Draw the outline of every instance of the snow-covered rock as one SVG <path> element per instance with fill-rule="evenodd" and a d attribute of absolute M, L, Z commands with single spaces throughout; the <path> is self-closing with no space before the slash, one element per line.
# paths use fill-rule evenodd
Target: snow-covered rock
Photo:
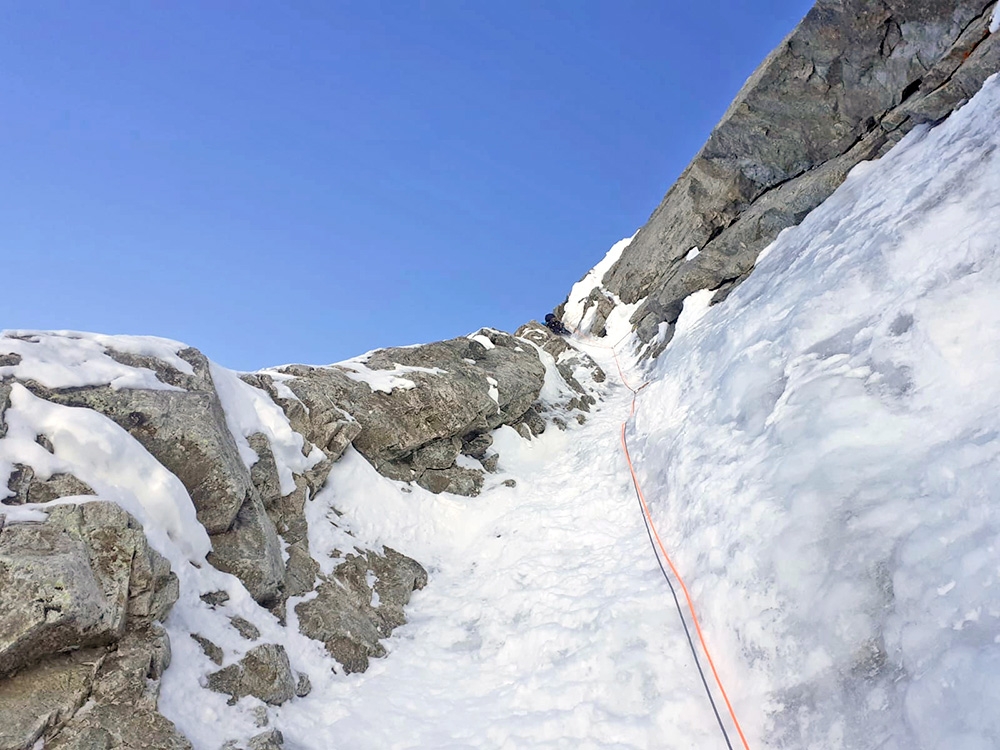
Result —
<path fill-rule="evenodd" d="M 751 272 L 756 257 L 783 229 L 797 224 L 837 188 L 856 164 L 883 155 L 916 125 L 939 121 L 977 92 L 987 77 L 1000 69 L 1000 37 L 988 31 L 995 4 L 978 0 L 892 0 L 880 4 L 864 0 L 819 0 L 799 25 L 754 72 L 691 163 L 618 258 L 574 293 L 582 300 L 596 300 L 598 311 L 583 330 L 600 334 L 608 300 L 640 305 L 631 315 L 633 326 L 652 354 L 661 353 L 670 334 L 659 327 L 674 325 L 683 299 L 702 289 L 716 290 L 718 302 Z"/>

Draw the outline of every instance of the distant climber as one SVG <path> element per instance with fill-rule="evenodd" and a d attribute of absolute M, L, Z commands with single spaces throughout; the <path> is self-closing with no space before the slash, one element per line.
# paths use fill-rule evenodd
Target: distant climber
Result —
<path fill-rule="evenodd" d="M 558 335 L 569 336 L 570 332 L 559 319 L 556 318 L 554 314 L 550 313 L 545 315 L 545 325 L 549 330 Z"/>

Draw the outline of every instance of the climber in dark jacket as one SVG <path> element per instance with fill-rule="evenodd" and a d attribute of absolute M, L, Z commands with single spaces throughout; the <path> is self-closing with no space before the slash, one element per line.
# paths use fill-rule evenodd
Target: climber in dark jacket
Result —
<path fill-rule="evenodd" d="M 545 325 L 549 330 L 558 335 L 570 335 L 570 331 L 566 328 L 562 322 L 556 318 L 554 314 L 550 313 L 545 315 Z"/>

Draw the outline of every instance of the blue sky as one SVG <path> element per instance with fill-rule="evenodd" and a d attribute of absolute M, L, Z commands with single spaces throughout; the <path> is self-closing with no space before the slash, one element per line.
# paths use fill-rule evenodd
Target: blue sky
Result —
<path fill-rule="evenodd" d="M 251 369 L 288 362 L 328 363 L 377 347 L 439 340 L 487 325 L 509 330 L 552 309 L 614 242 L 640 227 L 701 144 L 747 76 L 810 8 L 805 0 L 668 2 L 373 2 L 21 3 L 0 1 L 0 328 L 51 328 L 160 335 L 185 341 L 230 368 Z"/>

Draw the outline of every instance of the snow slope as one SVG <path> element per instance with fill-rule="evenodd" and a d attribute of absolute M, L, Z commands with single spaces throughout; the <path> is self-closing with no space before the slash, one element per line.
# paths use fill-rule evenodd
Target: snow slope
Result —
<path fill-rule="evenodd" d="M 1000 147 L 1000 82 L 995 75 L 975 99 L 938 127 L 917 129 L 882 160 L 857 167 L 842 187 L 798 227 L 782 234 L 726 304 L 710 310 L 675 339 L 648 376 L 635 432 L 642 482 L 656 490 L 655 514 L 704 607 L 704 620 L 732 669 L 737 703 L 752 715 L 767 714 L 766 745 L 825 748 L 1000 748 L 1000 571 Z"/>

